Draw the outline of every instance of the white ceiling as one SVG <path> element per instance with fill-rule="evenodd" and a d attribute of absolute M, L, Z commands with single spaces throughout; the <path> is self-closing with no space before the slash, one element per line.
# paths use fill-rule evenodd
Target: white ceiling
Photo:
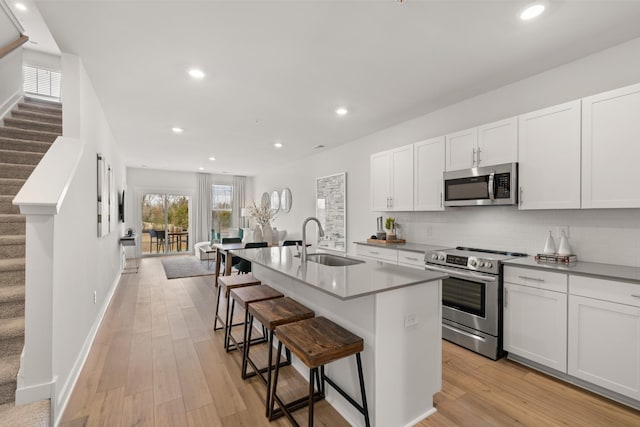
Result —
<path fill-rule="evenodd" d="M 316 144 L 335 147 L 371 133 L 640 36 L 640 1 L 552 1 L 547 13 L 532 22 L 522 23 L 517 17 L 526 1 L 515 0 L 429 1 L 407 0 L 353 1 L 232 1 L 37 1 L 38 8 L 62 51 L 80 55 L 98 94 L 126 164 L 132 166 L 197 172 L 202 165 L 208 172 L 251 175 L 278 164 L 314 154 Z M 208 76 L 196 82 L 185 73 L 189 67 L 201 67 Z M 351 113 L 339 119 L 333 110 L 344 104 Z M 184 134 L 173 135 L 171 126 L 184 127 Z M 277 139 L 285 145 L 279 151 L 272 147 Z M 206 160 L 215 155 L 216 162 Z"/>

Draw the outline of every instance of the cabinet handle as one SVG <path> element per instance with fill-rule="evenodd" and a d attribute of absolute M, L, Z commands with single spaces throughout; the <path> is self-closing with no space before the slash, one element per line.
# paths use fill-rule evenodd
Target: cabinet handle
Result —
<path fill-rule="evenodd" d="M 406 259 L 414 261 L 418 261 L 418 258 L 412 257 L 405 257 Z M 639 295 L 638 297 L 640 297 Z"/>
<path fill-rule="evenodd" d="M 481 150 L 479 147 L 477 150 L 477 164 L 479 167 L 479 163 L 481 162 L 480 152 L 481 154 Z"/>
<path fill-rule="evenodd" d="M 636 298 L 640 298 L 640 295 L 636 294 L 631 294 L 632 297 Z"/>
<path fill-rule="evenodd" d="M 386 207 L 389 208 L 389 197 L 387 197 L 386 200 Z"/>
<path fill-rule="evenodd" d="M 472 165 L 473 167 L 476 163 L 476 151 L 475 147 L 472 151 Z"/>
<path fill-rule="evenodd" d="M 444 193 L 440 192 L 440 207 L 443 207 L 443 194 Z"/>
<path fill-rule="evenodd" d="M 376 251 L 370 251 L 369 253 L 372 254 L 377 255 L 380 253 Z"/>
<path fill-rule="evenodd" d="M 390 202 L 390 206 L 388 207 L 393 208 L 393 198 L 391 197 L 389 198 Z"/>
<path fill-rule="evenodd" d="M 519 189 L 519 205 L 522 206 L 523 202 L 523 196 L 522 198 L 523 193 L 523 189 L 521 186 Z"/>
<path fill-rule="evenodd" d="M 543 279 L 531 277 L 525 276 L 517 276 L 520 278 L 524 280 L 530 280 L 538 282 L 545 282 L 545 280 Z"/>
<path fill-rule="evenodd" d="M 504 291 L 504 308 L 507 308 L 508 306 L 508 290 L 505 286 Z"/>

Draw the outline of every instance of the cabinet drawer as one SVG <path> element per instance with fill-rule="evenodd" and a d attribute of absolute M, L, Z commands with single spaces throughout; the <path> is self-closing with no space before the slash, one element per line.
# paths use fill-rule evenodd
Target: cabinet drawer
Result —
<path fill-rule="evenodd" d="M 634 306 L 640 308 L 640 284 L 631 283 L 608 280 L 579 276 L 570 276 L 569 281 L 569 288 L 570 294 L 575 295 Z"/>
<path fill-rule="evenodd" d="M 425 263 L 424 259 L 425 253 L 398 250 L 398 263 L 424 267 Z"/>
<path fill-rule="evenodd" d="M 542 289 L 566 293 L 567 291 L 567 274 L 545 271 L 534 269 L 528 269 L 508 266 L 504 266 L 504 282 L 522 285 Z"/>
<path fill-rule="evenodd" d="M 383 248 L 379 248 L 365 245 L 356 245 L 356 254 L 358 255 L 365 256 L 378 259 L 395 263 L 397 263 L 398 259 L 398 251 L 394 249 Z"/>

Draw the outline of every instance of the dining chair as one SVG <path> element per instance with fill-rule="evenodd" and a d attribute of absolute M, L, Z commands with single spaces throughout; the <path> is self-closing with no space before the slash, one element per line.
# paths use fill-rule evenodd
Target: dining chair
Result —
<path fill-rule="evenodd" d="M 240 258 L 239 262 L 238 262 L 232 266 L 238 270 L 238 274 L 246 274 L 251 272 L 251 262 L 244 259 Z M 268 247 L 268 242 L 252 242 L 250 243 L 246 243 L 244 247 L 245 249 L 256 248 Z"/>
<path fill-rule="evenodd" d="M 162 246 L 164 253 L 165 249 L 166 234 L 165 230 L 155 230 L 156 236 L 156 252 L 159 253 L 159 247 Z"/>
<path fill-rule="evenodd" d="M 242 243 L 242 239 L 237 237 L 225 237 L 224 239 L 223 237 L 221 243 L 224 244 Z M 224 252 L 221 252 L 221 265 L 225 264 L 226 262 L 226 257 Z"/>
<path fill-rule="evenodd" d="M 302 245 L 302 240 L 285 240 L 282 245 L 283 246 L 295 246 L 296 244 L 300 246 Z"/>

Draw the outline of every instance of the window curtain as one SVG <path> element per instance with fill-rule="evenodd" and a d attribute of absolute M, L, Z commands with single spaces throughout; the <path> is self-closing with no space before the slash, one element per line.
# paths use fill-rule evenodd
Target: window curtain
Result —
<path fill-rule="evenodd" d="M 233 176 L 233 207 L 232 205 L 233 213 L 233 226 L 238 228 L 242 227 L 243 222 L 241 215 L 241 210 L 245 205 L 245 197 L 246 177 L 242 176 Z"/>
<path fill-rule="evenodd" d="M 196 207 L 194 222 L 195 242 L 210 241 L 211 237 L 210 231 L 211 227 L 212 197 L 212 190 L 213 180 L 211 175 L 207 174 L 197 173 L 197 180 Z"/>

